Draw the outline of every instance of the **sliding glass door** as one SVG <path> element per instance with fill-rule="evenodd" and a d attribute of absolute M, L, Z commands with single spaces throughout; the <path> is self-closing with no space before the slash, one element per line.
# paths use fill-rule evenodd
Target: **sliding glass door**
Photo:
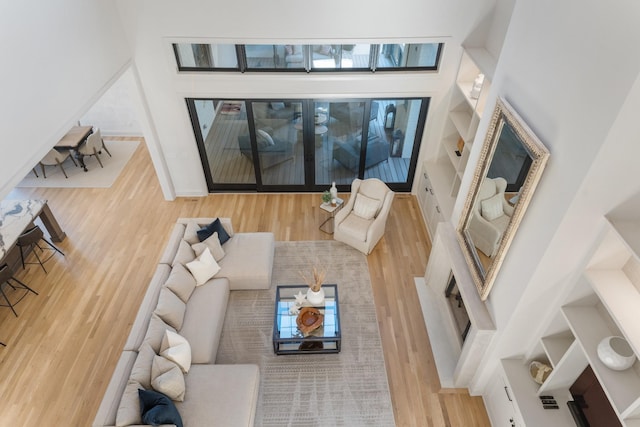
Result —
<path fill-rule="evenodd" d="M 276 99 L 262 100 L 212 99 L 186 99 L 207 182 L 209 191 L 318 191 L 327 188 L 334 180 L 345 192 L 355 178 L 380 178 L 396 191 L 410 191 L 428 107 L 428 98 L 396 99 L 351 99 L 329 100 L 316 99 L 298 100 Z"/>

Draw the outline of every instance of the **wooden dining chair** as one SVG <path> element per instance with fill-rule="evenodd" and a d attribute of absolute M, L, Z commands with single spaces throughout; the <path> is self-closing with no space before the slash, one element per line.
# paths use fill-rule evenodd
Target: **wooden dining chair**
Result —
<path fill-rule="evenodd" d="M 16 317 L 19 317 L 14 307 L 17 304 L 30 292 L 38 295 L 38 293 L 21 281 L 14 277 L 14 272 L 6 263 L 0 269 L 0 292 L 7 304 L 0 304 L 0 306 L 12 308 L 11 309 Z M 14 291 L 21 289 L 26 291 L 13 303 L 3 288 L 7 285 Z"/>

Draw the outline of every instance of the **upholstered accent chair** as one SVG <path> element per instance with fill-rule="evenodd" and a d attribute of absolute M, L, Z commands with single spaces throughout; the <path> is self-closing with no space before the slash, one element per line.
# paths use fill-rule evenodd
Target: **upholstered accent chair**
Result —
<path fill-rule="evenodd" d="M 54 148 L 52 148 L 39 163 L 43 174 L 44 178 L 46 178 L 46 173 L 45 166 L 59 166 L 65 177 L 68 178 L 63 166 L 63 162 L 69 157 L 77 167 L 75 161 L 69 152 L 62 153 L 58 151 Z M 37 177 L 37 174 L 34 168 L 34 173 Z"/>
<path fill-rule="evenodd" d="M 387 219 L 395 193 L 382 181 L 376 178 L 364 179 L 366 180 L 355 179 L 352 184 L 350 197 L 343 208 L 335 214 L 334 240 L 343 242 L 368 255 L 374 248 L 384 233 Z"/>
<path fill-rule="evenodd" d="M 507 183 L 504 178 L 498 177 L 496 178 L 485 178 L 482 183 L 480 189 L 472 214 L 469 224 L 468 231 L 475 247 L 489 257 L 495 256 L 503 235 L 510 221 L 513 214 L 514 207 L 509 204 L 505 198 L 505 192 Z"/>

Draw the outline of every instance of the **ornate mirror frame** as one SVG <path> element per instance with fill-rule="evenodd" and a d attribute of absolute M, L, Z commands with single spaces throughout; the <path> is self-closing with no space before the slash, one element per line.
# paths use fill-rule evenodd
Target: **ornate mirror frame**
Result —
<path fill-rule="evenodd" d="M 476 286 L 482 300 L 486 300 L 492 287 L 506 254 L 542 174 L 550 153 L 504 98 L 498 98 L 482 148 L 479 159 L 456 233 Z M 477 203 L 480 203 L 479 196 L 481 186 L 490 169 L 498 145 L 504 135 L 516 137 L 531 161 L 527 171 L 523 165 L 524 174 L 524 181 L 515 202 L 511 204 L 513 211 L 510 219 L 503 232 L 493 256 L 480 256 L 478 248 L 474 245 L 469 230 Z M 509 131 L 508 135 L 504 133 L 505 129 Z"/>

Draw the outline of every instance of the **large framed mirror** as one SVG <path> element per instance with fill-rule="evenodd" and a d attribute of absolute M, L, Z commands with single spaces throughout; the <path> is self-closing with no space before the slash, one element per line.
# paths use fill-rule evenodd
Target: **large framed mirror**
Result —
<path fill-rule="evenodd" d="M 482 148 L 480 156 L 457 230 L 458 239 L 482 300 L 487 298 L 512 240 L 530 202 L 550 153 L 504 98 L 498 98 Z"/>

